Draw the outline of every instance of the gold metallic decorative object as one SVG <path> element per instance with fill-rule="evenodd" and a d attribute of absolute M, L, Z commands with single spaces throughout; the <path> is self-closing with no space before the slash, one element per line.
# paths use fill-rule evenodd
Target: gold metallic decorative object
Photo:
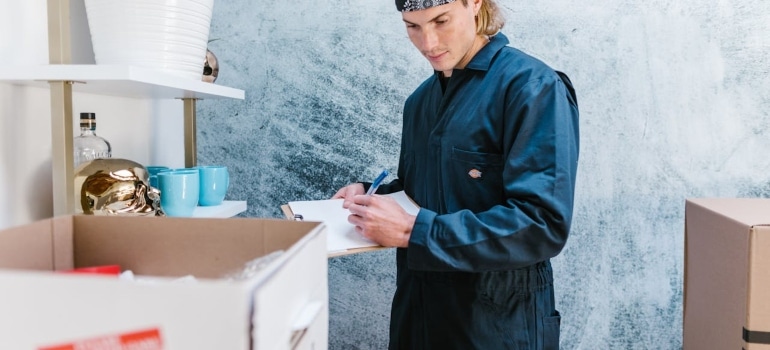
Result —
<path fill-rule="evenodd" d="M 214 53 L 207 49 L 206 56 L 204 62 L 204 67 L 202 77 L 202 81 L 212 83 L 214 83 L 218 77 L 219 69 L 217 58 Z"/>
<path fill-rule="evenodd" d="M 93 160 L 82 164 L 75 170 L 75 206 L 79 213 L 99 215 L 149 216 L 154 215 L 162 215 L 160 208 L 160 192 L 149 185 L 149 174 L 146 168 L 140 164 L 130 160 L 115 158 Z"/>

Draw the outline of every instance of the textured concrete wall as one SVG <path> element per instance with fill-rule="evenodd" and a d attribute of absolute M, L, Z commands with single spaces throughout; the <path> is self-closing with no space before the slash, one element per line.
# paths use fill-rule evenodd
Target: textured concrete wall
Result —
<path fill-rule="evenodd" d="M 763 0 L 637 0 L 580 2 L 557 0 L 531 2 L 500 0 L 509 21 L 504 30 L 515 46 L 570 74 L 579 94 L 582 142 L 574 229 L 565 251 L 554 260 L 558 306 L 563 315 L 562 349 L 676 349 L 681 347 L 684 205 L 687 197 L 722 196 L 768 196 L 770 189 L 770 77 L 770 2 Z M 429 65 L 410 44 L 392 1 L 271 1 L 227 0 L 216 3 L 210 45 L 221 61 L 220 84 L 246 89 L 246 101 L 204 101 L 199 104 L 199 162 L 227 164 L 232 168 L 232 199 L 249 200 L 248 217 L 280 217 L 279 205 L 289 200 L 325 199 L 346 182 L 373 178 L 381 167 L 396 168 L 399 143 L 401 105 L 409 93 L 431 72 Z M 394 281 L 394 253 L 386 251 L 330 260 L 331 349 L 384 349 L 387 343 L 389 307 Z"/>

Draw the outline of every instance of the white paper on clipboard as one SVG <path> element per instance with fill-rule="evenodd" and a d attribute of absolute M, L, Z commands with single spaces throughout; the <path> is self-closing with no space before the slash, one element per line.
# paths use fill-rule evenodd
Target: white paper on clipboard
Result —
<path fill-rule="evenodd" d="M 328 199 L 326 200 L 298 201 L 292 201 L 288 202 L 288 206 L 295 215 L 301 215 L 302 221 L 317 221 L 324 222 L 327 227 L 327 249 L 329 253 L 339 252 L 353 249 L 371 247 L 377 247 L 378 244 L 362 236 L 355 231 L 354 225 L 350 224 L 347 219 L 350 214 L 349 210 L 342 207 L 343 199 Z M 384 195 L 392 198 L 408 213 L 412 215 L 417 215 L 419 208 L 403 191 L 393 193 Z"/>

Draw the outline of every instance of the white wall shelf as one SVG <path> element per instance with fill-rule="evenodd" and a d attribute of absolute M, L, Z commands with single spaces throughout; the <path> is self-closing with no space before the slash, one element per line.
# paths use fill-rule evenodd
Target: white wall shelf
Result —
<path fill-rule="evenodd" d="M 223 201 L 222 204 L 215 206 L 197 206 L 193 213 L 193 217 L 200 218 L 225 218 L 232 217 L 246 211 L 247 207 L 247 201 Z"/>
<path fill-rule="evenodd" d="M 52 81 L 73 81 L 73 91 L 78 92 L 125 97 L 165 99 L 171 98 L 220 99 L 226 98 L 239 99 L 245 99 L 245 91 L 207 82 L 194 80 L 160 71 L 135 66 L 117 65 L 95 65 L 56 64 L 46 65 L 7 67 L 0 72 L 0 81 L 8 82 L 14 84 L 38 86 L 47 88 Z"/>
<path fill-rule="evenodd" d="M 72 160 L 72 92 L 146 99 L 179 99 L 183 101 L 184 111 L 185 167 L 196 166 L 197 158 L 195 115 L 196 100 L 205 99 L 245 99 L 245 92 L 241 90 L 174 75 L 162 71 L 127 65 L 62 64 L 8 67 L 0 72 L 0 81 L 18 85 L 35 86 L 52 89 L 52 137 L 54 146 L 52 158 L 54 201 L 54 215 L 74 213 L 74 197 Z M 203 217 L 220 217 L 224 215 L 234 216 L 245 210 L 245 202 L 229 203 L 222 208 L 201 210 Z"/>

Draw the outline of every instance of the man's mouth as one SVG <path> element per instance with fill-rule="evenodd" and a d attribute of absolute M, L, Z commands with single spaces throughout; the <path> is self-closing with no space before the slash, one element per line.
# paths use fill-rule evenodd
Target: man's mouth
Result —
<path fill-rule="evenodd" d="M 431 61 L 434 62 L 440 61 L 443 57 L 444 58 L 447 53 L 448 52 L 443 52 L 435 55 L 429 54 L 425 56 Z"/>

